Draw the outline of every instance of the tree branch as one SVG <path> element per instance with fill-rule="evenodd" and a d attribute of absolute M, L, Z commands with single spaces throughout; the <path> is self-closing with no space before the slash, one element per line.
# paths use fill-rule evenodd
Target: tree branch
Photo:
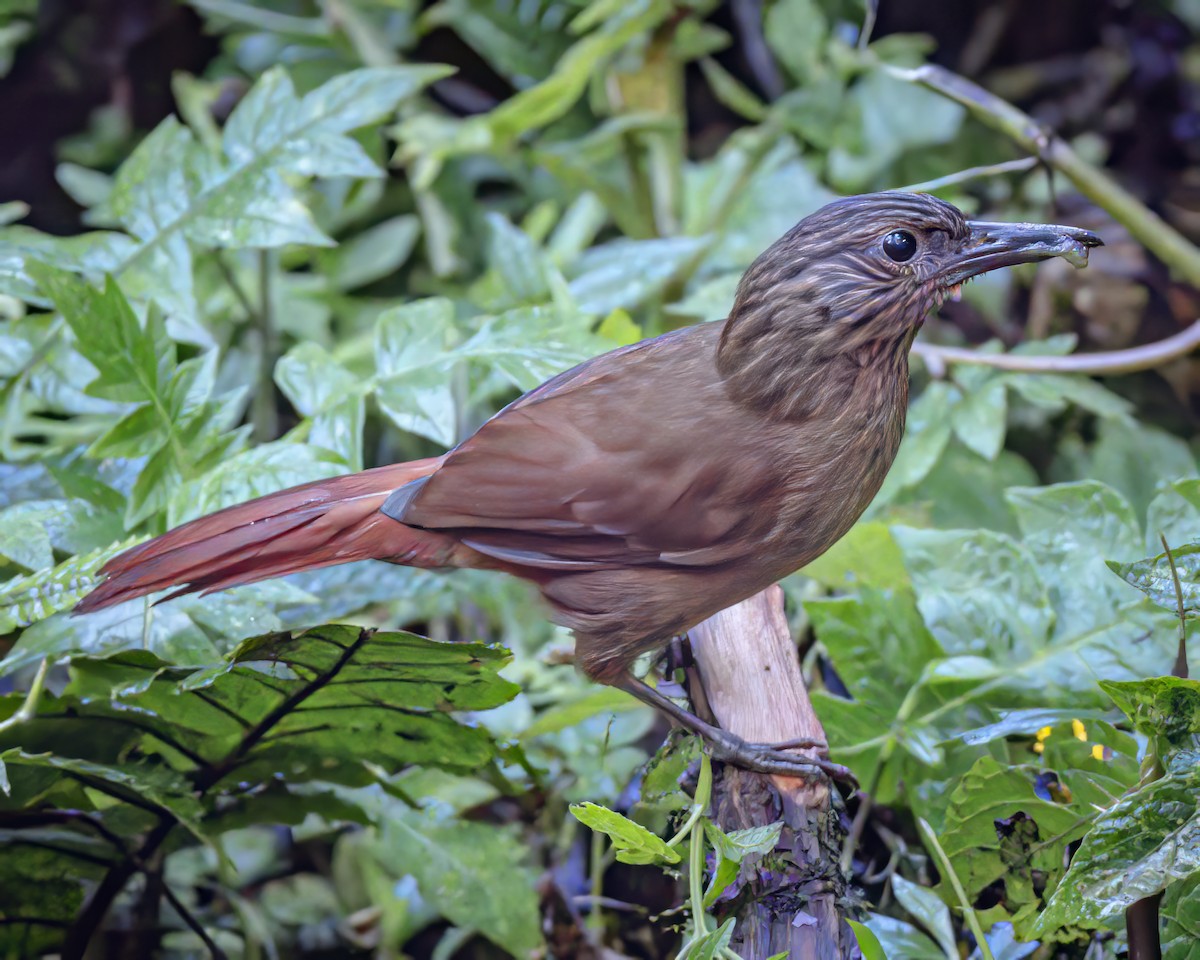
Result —
<path fill-rule="evenodd" d="M 1187 355 L 1200 347 L 1200 319 L 1182 331 L 1159 341 L 1122 350 L 1060 356 L 1037 356 L 1010 354 L 990 354 L 968 349 L 934 345 L 925 343 L 913 343 L 912 354 L 923 360 L 932 376 L 942 377 L 947 364 L 958 363 L 986 366 L 1008 371 L 1036 373 L 1125 374 L 1153 368 Z"/>
<path fill-rule="evenodd" d="M 1128 229 L 1131 234 L 1181 278 L 1193 285 L 1200 286 L 1200 250 L 1186 238 L 1103 171 L 1080 158 L 1069 145 L 1019 109 L 967 79 L 936 65 L 928 64 L 914 69 L 886 67 L 894 76 L 927 87 L 961 104 L 986 125 L 1005 134 L 1028 151 L 1035 154 L 1052 168 L 1064 174 L 1083 195 L 1104 209 Z"/>
<path fill-rule="evenodd" d="M 711 817 L 725 830 L 785 822 L 779 844 L 780 862 L 795 865 L 772 875 L 752 873 L 736 903 L 741 904 L 732 946 L 744 960 L 762 960 L 783 951 L 796 960 L 844 960 L 855 954 L 855 940 L 838 908 L 846 882 L 838 864 L 843 833 L 839 817 L 829 814 L 836 797 L 828 781 L 765 776 L 724 765 L 715 784 Z M 749 741 L 775 743 L 801 739 L 823 741 L 826 736 L 808 698 L 795 646 L 783 610 L 783 592 L 777 585 L 712 617 L 689 632 L 702 684 L 693 694 L 697 702 L 706 700 L 719 725 Z M 804 914 L 815 922 L 793 922 Z M 816 757 L 812 749 L 797 752 Z"/>

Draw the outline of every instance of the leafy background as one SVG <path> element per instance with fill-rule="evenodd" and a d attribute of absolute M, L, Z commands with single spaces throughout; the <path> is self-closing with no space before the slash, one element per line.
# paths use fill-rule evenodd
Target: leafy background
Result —
<path fill-rule="evenodd" d="M 374 0 L 148 0 L 135 4 L 16 1 L 0 5 L 0 152 L 0 527 L 1 716 L 0 951 L 15 957 L 79 948 L 87 935 L 112 956 L 670 956 L 685 939 L 696 957 L 728 944 L 740 873 L 761 868 L 773 835 L 727 835 L 698 820 L 694 758 L 686 742 L 659 753 L 664 723 L 619 693 L 586 685 L 569 664 L 569 638 L 545 624 L 526 587 L 485 574 L 342 567 L 152 607 L 141 601 L 77 619 L 67 614 L 100 563 L 126 545 L 191 517 L 279 487 L 444 450 L 520 391 L 595 353 L 684 324 L 724 317 L 741 270 L 780 233 L 832 195 L 923 183 L 980 164 L 1017 163 L 933 188 L 971 213 L 1081 223 L 1109 240 L 1082 275 L 1058 264 L 987 276 L 927 326 L 929 340 L 1047 353 L 1147 342 L 1191 322 L 1200 298 L 1132 241 L 1121 226 L 951 103 L 888 72 L 929 59 L 957 69 L 1029 110 L 1194 236 L 1198 153 L 1196 3 L 883 3 L 869 13 L 858 0 L 509 2 Z M 1121 957 L 1125 906 L 1161 890 L 1165 956 L 1200 959 L 1200 686 L 1170 674 L 1183 618 L 1200 610 L 1200 479 L 1195 441 L 1197 366 L 1186 359 L 1152 374 L 1108 380 L 916 366 L 908 436 L 886 487 L 861 523 L 828 555 L 786 583 L 790 613 L 834 753 L 865 785 L 847 804 L 859 917 L 890 957 Z M 687 918 L 678 819 L 709 849 L 708 921 Z"/>

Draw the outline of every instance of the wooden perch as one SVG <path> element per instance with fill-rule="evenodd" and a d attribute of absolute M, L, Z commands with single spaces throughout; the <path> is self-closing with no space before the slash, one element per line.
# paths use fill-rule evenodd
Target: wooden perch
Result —
<path fill-rule="evenodd" d="M 731 947 L 746 960 L 762 960 L 780 953 L 799 960 L 848 960 L 855 952 L 855 938 L 838 910 L 846 884 L 838 863 L 844 831 L 836 800 L 827 781 L 765 776 L 728 766 L 718 767 L 711 816 L 726 831 L 784 821 L 782 835 L 766 870 L 750 869 L 739 899 L 736 929 Z M 774 743 L 803 738 L 825 739 L 824 731 L 811 705 L 784 612 L 782 591 L 777 585 L 714 616 L 691 631 L 690 638 L 702 690 L 693 691 L 697 709 L 705 702 L 719 725 L 749 741 Z"/>

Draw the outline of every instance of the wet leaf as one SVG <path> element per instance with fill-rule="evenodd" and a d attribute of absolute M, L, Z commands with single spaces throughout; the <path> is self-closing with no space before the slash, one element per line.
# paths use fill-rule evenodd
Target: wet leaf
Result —
<path fill-rule="evenodd" d="M 591 802 L 571 804 L 570 811 L 580 822 L 594 830 L 605 833 L 611 840 L 616 851 L 616 856 L 619 862 L 637 864 L 662 863 L 672 864 L 680 861 L 680 855 L 660 838 L 640 825 L 607 808 Z"/>

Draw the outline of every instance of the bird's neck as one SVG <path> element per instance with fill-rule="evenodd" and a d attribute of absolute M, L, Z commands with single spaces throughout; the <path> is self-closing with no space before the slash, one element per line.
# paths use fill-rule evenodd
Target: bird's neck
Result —
<path fill-rule="evenodd" d="M 828 323 L 809 332 L 799 331 L 793 323 L 772 323 L 769 315 L 732 316 L 725 324 L 717 351 L 717 367 L 730 397 L 775 419 L 802 420 L 817 416 L 836 415 L 852 403 L 887 415 L 897 404 L 902 412 L 907 399 L 909 350 L 916 333 L 916 327 L 848 337 Z"/>

